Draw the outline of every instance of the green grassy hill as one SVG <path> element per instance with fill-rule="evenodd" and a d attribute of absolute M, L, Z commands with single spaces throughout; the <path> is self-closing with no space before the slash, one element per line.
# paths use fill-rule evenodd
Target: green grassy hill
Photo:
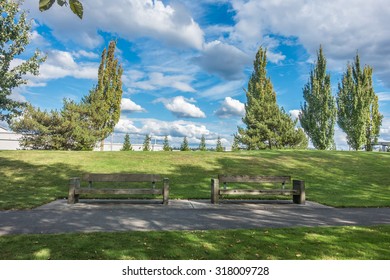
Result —
<path fill-rule="evenodd" d="M 294 179 L 304 180 L 306 184 L 306 199 L 333 206 L 342 207 L 373 207 L 390 206 L 390 179 L 389 175 L 390 159 L 390 153 L 384 153 L 317 151 L 304 151 L 282 150 L 278 151 L 264 151 L 229 153 L 203 152 L 71 152 L 49 151 L 0 151 L 0 209 L 15 209 L 32 208 L 59 198 L 67 198 L 68 179 L 88 172 L 111 173 L 155 173 L 170 178 L 171 198 L 210 198 L 210 179 L 220 174 L 279 175 L 290 175 Z"/>

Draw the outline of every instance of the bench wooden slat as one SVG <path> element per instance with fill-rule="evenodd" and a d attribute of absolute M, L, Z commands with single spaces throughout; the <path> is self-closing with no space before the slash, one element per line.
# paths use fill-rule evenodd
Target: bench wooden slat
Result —
<path fill-rule="evenodd" d="M 132 189 L 131 188 L 127 189 L 121 189 L 101 188 L 76 188 L 75 191 L 76 194 L 130 194 L 162 194 L 163 190 L 161 189 L 142 188 Z"/>
<path fill-rule="evenodd" d="M 220 195 L 228 194 L 229 195 L 262 195 L 266 194 L 277 195 L 287 195 L 298 194 L 300 193 L 295 190 L 291 190 L 273 189 L 232 189 L 230 190 L 220 189 L 219 192 Z"/>
<path fill-rule="evenodd" d="M 218 175 L 218 180 L 219 178 L 220 183 L 268 183 L 290 183 L 291 181 L 291 177 L 289 176 L 257 176 L 237 175 Z"/>
<path fill-rule="evenodd" d="M 89 174 L 85 174 L 82 176 L 82 180 L 84 181 L 101 182 L 157 182 L 161 181 L 161 177 L 160 175 L 152 174 L 102 174 L 93 173 Z"/>

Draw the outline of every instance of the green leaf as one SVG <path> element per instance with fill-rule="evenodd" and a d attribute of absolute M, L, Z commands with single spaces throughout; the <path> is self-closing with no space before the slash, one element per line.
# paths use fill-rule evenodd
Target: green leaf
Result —
<path fill-rule="evenodd" d="M 65 0 L 57 0 L 58 5 L 62 6 L 61 7 L 67 4 L 67 1 Z"/>
<path fill-rule="evenodd" d="M 69 0 L 70 7 L 74 14 L 76 14 L 81 20 L 83 16 L 83 7 L 81 3 L 77 0 Z"/>
<path fill-rule="evenodd" d="M 55 0 L 40 0 L 39 3 L 39 9 L 41 12 L 50 9 L 53 4 L 54 4 Z"/>

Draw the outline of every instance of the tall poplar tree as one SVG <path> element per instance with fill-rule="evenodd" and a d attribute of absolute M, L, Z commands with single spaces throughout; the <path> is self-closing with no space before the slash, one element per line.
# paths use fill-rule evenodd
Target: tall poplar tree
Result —
<path fill-rule="evenodd" d="M 256 55 L 254 63 L 254 70 L 248 83 L 248 88 L 246 91 L 247 102 L 245 105 L 246 114 L 242 120 L 246 126 L 246 128 L 239 127 L 237 137 L 242 144 L 246 145 L 248 150 L 262 149 L 289 148 L 301 147 L 307 141 L 302 131 L 295 129 L 295 124 L 287 113 L 277 105 L 276 96 L 271 80 L 267 76 L 266 67 L 267 63 L 266 56 L 266 51 L 260 47 Z"/>
<path fill-rule="evenodd" d="M 98 72 L 98 84 L 91 90 L 89 95 L 82 100 L 87 105 L 89 112 L 88 112 L 93 129 L 99 141 L 101 141 L 101 149 L 103 149 L 104 143 L 104 139 L 108 137 L 113 131 L 115 126 L 119 120 L 120 116 L 120 107 L 122 96 L 122 81 L 121 79 L 123 70 L 114 56 L 116 45 L 116 41 L 111 41 L 109 44 L 108 50 L 104 49 L 102 53 L 101 60 Z"/>
<path fill-rule="evenodd" d="M 347 134 L 347 141 L 351 148 L 355 150 L 359 150 L 364 146 L 367 151 L 372 150 L 372 143 L 376 142 L 379 136 L 380 128 L 383 116 L 379 113 L 378 98 L 373 89 L 372 76 L 373 71 L 371 67 L 366 65 L 362 70 L 359 56 L 357 53 L 353 64 L 348 64 L 347 69 L 343 76 L 341 83 L 338 86 L 337 106 L 338 112 L 338 124 L 343 131 Z"/>
<path fill-rule="evenodd" d="M 17 101 L 9 97 L 12 93 L 13 89 L 27 83 L 27 80 L 24 78 L 26 74 L 39 75 L 39 64 L 45 60 L 45 56 L 43 58 L 38 50 L 29 58 L 16 66 L 12 66 L 11 63 L 17 57 L 23 54 L 30 41 L 31 24 L 27 17 L 27 13 L 20 10 L 21 1 L 8 1 L 0 0 L 0 63 L 0 121 L 6 120 L 9 124 L 13 117 L 21 114 L 22 110 L 26 107 L 25 103 Z"/>
<path fill-rule="evenodd" d="M 311 71 L 309 80 L 303 89 L 303 96 L 305 100 L 300 112 L 299 119 L 302 127 L 311 140 L 316 149 L 324 150 L 329 149 L 333 146 L 334 140 L 334 127 L 336 120 L 336 115 L 337 111 L 334 97 L 332 96 L 330 75 L 326 73 L 326 60 L 321 45 L 317 55 L 317 60 L 313 70 Z"/>

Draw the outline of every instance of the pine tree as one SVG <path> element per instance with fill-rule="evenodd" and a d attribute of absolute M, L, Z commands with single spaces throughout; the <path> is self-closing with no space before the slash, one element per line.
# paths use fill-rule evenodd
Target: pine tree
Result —
<path fill-rule="evenodd" d="M 119 120 L 120 116 L 120 106 L 122 98 L 122 83 L 121 79 L 123 71 L 122 67 L 118 65 L 118 61 L 114 56 L 116 45 L 116 41 L 112 41 L 109 43 L 108 52 L 105 48 L 102 53 L 101 60 L 98 72 L 98 84 L 91 90 L 89 95 L 82 100 L 88 106 L 89 110 L 90 120 L 93 126 L 93 129 L 96 134 L 99 142 L 101 140 L 101 150 L 104 145 L 104 139 L 108 137 L 113 131 L 115 126 Z"/>
<path fill-rule="evenodd" d="M 239 146 L 239 139 L 235 134 L 234 136 L 233 143 L 231 148 L 233 152 L 238 151 L 239 151 L 240 147 Z"/>
<path fill-rule="evenodd" d="M 334 127 L 336 120 L 336 112 L 337 114 L 336 104 L 331 92 L 331 86 L 330 75 L 326 73 L 326 60 L 321 45 L 319 51 L 317 54 L 317 61 L 313 69 L 310 74 L 310 79 L 303 89 L 303 96 L 305 100 L 304 104 L 301 108 L 301 112 L 299 118 L 301 125 L 311 140 L 316 149 L 324 150 L 329 149 L 333 146 L 334 140 Z"/>
<path fill-rule="evenodd" d="M 121 150 L 122 151 L 132 151 L 133 149 L 130 141 L 130 137 L 128 133 L 127 132 L 124 138 L 124 141 L 123 146 Z"/>
<path fill-rule="evenodd" d="M 222 146 L 221 138 L 219 135 L 217 139 L 216 150 L 218 152 L 223 152 L 224 150 L 224 148 Z"/>
<path fill-rule="evenodd" d="M 26 103 L 14 100 L 8 97 L 12 94 L 13 89 L 27 83 L 25 78 L 28 74 L 39 75 L 39 64 L 43 62 L 46 58 L 41 56 L 40 52 L 37 50 L 34 55 L 20 64 L 11 68 L 11 64 L 15 58 L 21 56 L 30 42 L 31 34 L 31 24 L 27 17 L 26 12 L 19 9 L 23 1 L 6 1 L 2 0 L 0 3 L 0 12 L 1 16 L 0 23 L 0 121 L 6 121 L 10 123 L 12 118 L 21 114 L 22 110 L 26 107 Z"/>
<path fill-rule="evenodd" d="M 372 83 L 372 68 L 366 65 L 362 70 L 358 53 L 353 64 L 348 64 L 347 69 L 343 76 L 341 83 L 338 86 L 337 106 L 338 112 L 338 124 L 343 131 L 347 134 L 347 141 L 353 150 L 359 150 L 364 146 L 367 151 L 372 150 L 372 143 L 377 141 L 383 116 L 379 113 L 378 106 L 378 98 L 374 91 Z"/>
<path fill-rule="evenodd" d="M 267 78 L 266 67 L 267 63 L 266 58 L 266 51 L 260 47 L 256 55 L 254 63 L 254 70 L 248 84 L 248 88 L 246 91 L 247 102 L 245 108 L 246 113 L 243 119 L 246 129 L 239 127 L 237 137 L 242 144 L 246 145 L 248 150 L 263 149 L 269 149 L 302 146 L 306 140 L 304 136 L 300 131 L 295 129 L 295 124 L 291 119 L 289 115 L 279 108 L 276 101 L 276 94 L 273 88 L 270 78 Z"/>
<path fill-rule="evenodd" d="M 180 150 L 183 151 L 190 151 L 189 144 L 187 138 L 188 137 L 184 137 L 183 142 L 181 145 Z"/>
<path fill-rule="evenodd" d="M 206 136 L 202 135 L 201 140 L 199 147 L 200 152 L 201 151 L 205 151 L 207 150 L 206 146 L 206 142 L 205 137 Z"/>
<path fill-rule="evenodd" d="M 151 139 L 150 135 L 146 135 L 143 143 L 143 151 L 150 151 L 151 149 Z"/>
<path fill-rule="evenodd" d="M 165 136 L 164 139 L 163 146 L 163 150 L 166 151 L 172 151 L 172 149 L 169 144 L 168 137 L 169 136 Z"/>

